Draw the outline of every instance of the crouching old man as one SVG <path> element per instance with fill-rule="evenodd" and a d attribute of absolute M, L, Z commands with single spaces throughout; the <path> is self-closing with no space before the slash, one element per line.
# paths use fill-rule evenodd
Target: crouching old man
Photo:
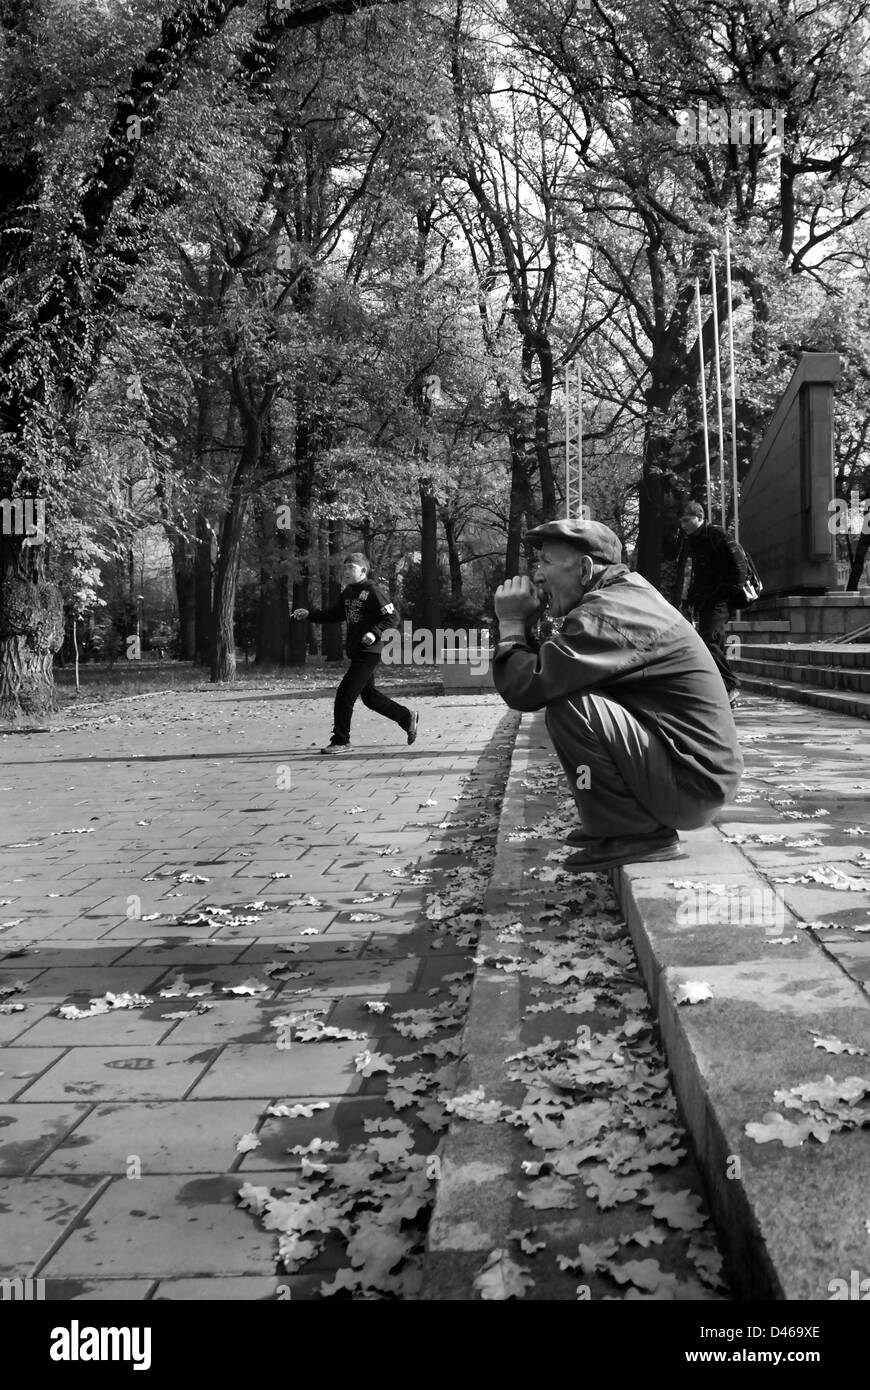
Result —
<path fill-rule="evenodd" d="M 676 831 L 702 827 L 736 794 L 743 768 L 732 710 L 714 659 L 693 627 L 652 585 L 621 563 L 621 543 L 611 530 L 599 522 L 553 521 L 533 529 L 526 538 L 541 552 L 531 581 L 523 575 L 500 585 L 494 599 L 500 631 L 492 672 L 498 693 L 513 710 L 546 710 L 547 730 L 567 776 L 583 824 L 568 840 L 580 848 L 565 862 L 578 871 L 601 871 L 623 864 L 686 857 Z M 564 620 L 561 632 L 542 642 L 537 652 L 526 638 L 526 626 L 548 604 L 551 617 Z"/>

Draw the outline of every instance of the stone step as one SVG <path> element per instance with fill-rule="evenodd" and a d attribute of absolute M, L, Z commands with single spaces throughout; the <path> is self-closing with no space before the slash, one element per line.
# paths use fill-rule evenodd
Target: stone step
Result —
<path fill-rule="evenodd" d="M 744 693 L 761 694 L 833 711 L 845 715 L 870 720 L 870 696 L 859 692 L 830 690 L 807 684 L 803 685 L 789 680 L 745 673 L 736 662 L 731 662 L 740 679 L 740 685 Z"/>
<path fill-rule="evenodd" d="M 793 661 L 772 661 L 758 660 L 742 655 L 729 663 L 739 672 L 764 678 L 787 681 L 796 684 L 837 691 L 870 694 L 870 669 L 863 670 L 820 665 L 808 665 Z"/>
<path fill-rule="evenodd" d="M 870 669 L 870 644 L 839 644 L 833 645 L 794 643 L 764 643 L 748 642 L 741 639 L 738 659 L 746 659 L 763 662 L 775 661 L 789 664 L 798 663 L 812 666 L 842 668 Z"/>
<path fill-rule="evenodd" d="M 738 633 L 772 632 L 779 633 L 788 633 L 792 630 L 789 621 L 769 619 L 735 619 L 730 622 L 728 630 Z"/>

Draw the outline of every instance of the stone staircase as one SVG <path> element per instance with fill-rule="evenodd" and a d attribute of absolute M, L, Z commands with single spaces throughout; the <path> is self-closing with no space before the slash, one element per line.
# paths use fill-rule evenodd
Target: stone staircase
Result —
<path fill-rule="evenodd" d="M 855 717 L 870 718 L 870 643 L 813 644 L 756 642 L 742 642 L 739 653 L 729 660 L 744 691 L 772 696 L 835 711 Z"/>
<path fill-rule="evenodd" d="M 870 634 L 862 631 L 870 622 L 870 594 L 837 591 L 821 595 L 792 595 L 763 599 L 729 624 L 729 660 L 744 690 L 870 719 Z"/>

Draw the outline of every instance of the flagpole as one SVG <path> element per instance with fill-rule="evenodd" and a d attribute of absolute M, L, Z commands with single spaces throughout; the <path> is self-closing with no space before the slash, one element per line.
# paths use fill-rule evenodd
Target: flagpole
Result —
<path fill-rule="evenodd" d="M 583 472 L 583 423 L 582 400 L 582 370 L 580 358 L 578 356 L 577 365 L 577 390 L 578 394 L 577 405 L 578 458 L 577 509 L 577 520 L 582 518 Z"/>
<path fill-rule="evenodd" d="M 701 395 L 703 416 L 703 427 L 707 512 L 708 519 L 712 519 L 711 481 L 709 450 L 707 408 L 703 336 L 703 329 L 699 280 L 695 278 L 695 289 L 696 311 L 697 316 Z"/>
<path fill-rule="evenodd" d="M 730 372 L 731 445 L 732 449 L 732 500 L 734 533 L 735 541 L 739 542 L 739 500 L 737 444 L 736 388 L 733 329 L 733 313 L 731 267 L 730 232 L 726 227 L 725 236 L 726 278 Z"/>
<path fill-rule="evenodd" d="M 724 530 L 726 517 L 725 510 L 724 442 L 722 400 L 718 309 L 715 256 L 711 254 L 711 285 L 714 334 L 714 355 L 718 422 L 720 489 L 720 504 L 721 524 Z"/>
<path fill-rule="evenodd" d="M 570 409 L 569 405 L 570 399 L 570 367 L 566 362 L 565 371 L 565 503 L 565 518 L 570 520 Z"/>

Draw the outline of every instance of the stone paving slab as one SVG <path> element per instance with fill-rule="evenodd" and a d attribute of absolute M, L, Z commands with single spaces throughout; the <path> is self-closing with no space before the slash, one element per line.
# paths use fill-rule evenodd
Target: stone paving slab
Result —
<path fill-rule="evenodd" d="M 39 1175 L 56 1174 L 72 1175 L 89 1174 L 124 1176 L 134 1156 L 144 1175 L 227 1172 L 240 1162 L 235 1143 L 254 1129 L 261 1112 L 256 1099 L 226 1101 L 123 1103 L 95 1105 L 38 1165 Z"/>
<path fill-rule="evenodd" d="M 53 1103 L 5 1104 L 0 1105 L 0 1140 L 2 1144 L 0 1155 L 0 1174 L 22 1176 L 31 1172 L 74 1127 L 89 1110 L 87 1103 L 69 1104 Z"/>
<path fill-rule="evenodd" d="M 3 1220 L 3 1239 L 0 1243 L 0 1273 L 28 1277 L 40 1272 L 40 1266 L 70 1231 L 77 1217 L 91 1203 L 105 1181 L 104 1177 L 6 1177 L 0 1180 L 0 1210 Z"/>
<path fill-rule="evenodd" d="M 235 1199 L 243 1178 L 232 1175 L 189 1176 L 175 1175 L 135 1179 L 117 1178 L 39 1271 L 47 1279 L 62 1277 L 137 1277 L 144 1268 L 155 1275 L 224 1275 L 254 1273 L 266 1275 L 274 1273 L 274 1254 Z M 63 1180 L 45 1178 L 44 1183 Z"/>
<path fill-rule="evenodd" d="M 431 1008 L 441 975 L 469 967 L 470 952 L 453 949 L 436 962 L 425 904 L 451 864 L 461 863 L 465 828 L 452 831 L 441 821 L 474 820 L 487 804 L 504 765 L 503 743 L 517 723 L 497 697 L 424 700 L 421 738 L 413 750 L 393 741 L 391 726 L 361 710 L 353 758 L 338 764 L 299 749 L 322 743 L 332 698 L 284 701 L 217 690 L 117 702 L 118 722 L 98 718 L 23 741 L 0 736 L 16 836 L 0 847 L 0 895 L 14 900 L 0 908 L 0 975 L 26 981 L 24 1012 L 0 1017 L 16 1044 L 0 1048 L 0 1100 L 15 1123 L 0 1127 L 0 1158 L 12 1166 L 10 1209 L 21 1211 L 21 1229 L 34 1229 L 31 1255 L 53 1298 L 319 1298 L 321 1275 L 276 1273 L 276 1237 L 235 1204 L 240 1184 L 299 1181 L 299 1158 L 286 1150 L 333 1133 L 343 1152 L 366 1139 L 364 1121 L 396 1116 L 384 1096 L 386 1076 L 361 1077 L 353 1060 L 365 1047 L 389 1049 L 398 1068 L 422 1046 L 365 1009 L 365 1000 L 389 1001 L 394 1009 Z M 362 1039 L 275 1047 L 274 1018 L 317 1011 L 325 1022 L 363 1034 Z M 110 992 L 141 991 L 156 999 L 149 1007 L 65 1022 L 53 1012 L 57 1004 Z M 197 1013 L 194 999 L 154 997 L 177 974 L 218 988 L 211 1011 Z M 44 1194 L 55 1190 L 91 1203 L 83 1225 L 52 1223 Z M 265 1117 L 268 1103 L 298 1097 L 329 1099 L 330 1111 L 294 1119 Z M 219 986 L 253 977 L 270 986 L 262 997 L 222 995 Z M 420 1155 L 433 1151 L 439 1135 L 404 1112 Z M 336 1245 L 320 1257 L 315 1269 L 332 1269 L 345 1257 Z M 235 1144 L 251 1131 L 263 1136 L 259 1150 L 241 1154 Z M 262 968 L 275 960 L 298 976 L 267 978 Z M 15 940 L 33 943 L 22 957 L 5 954 Z M 281 767 L 291 769 L 291 787 L 276 789 Z M 0 1245 L 9 1249 L 6 1213 L 0 1214 Z M 131 1156 L 141 1164 L 142 1178 L 125 1176 Z M 354 897 L 382 891 L 375 903 L 354 903 Z M 350 921 L 356 911 L 377 920 Z M 255 901 L 278 909 L 252 911 Z"/>

